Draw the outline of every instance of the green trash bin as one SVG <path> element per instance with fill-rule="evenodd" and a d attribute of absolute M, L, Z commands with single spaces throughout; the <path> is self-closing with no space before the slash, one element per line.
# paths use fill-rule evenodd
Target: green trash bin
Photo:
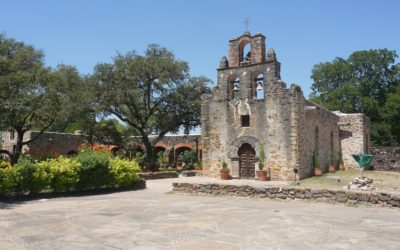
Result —
<path fill-rule="evenodd" d="M 353 154 L 352 156 L 357 163 L 358 163 L 360 168 L 361 174 L 362 175 L 365 168 L 367 166 L 370 164 L 374 157 L 373 155 L 369 154 Z"/>

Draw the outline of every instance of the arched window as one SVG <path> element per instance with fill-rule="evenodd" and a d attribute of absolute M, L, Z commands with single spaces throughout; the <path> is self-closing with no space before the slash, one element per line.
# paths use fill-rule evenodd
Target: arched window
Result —
<path fill-rule="evenodd" d="M 228 88 L 227 95 L 229 100 L 238 99 L 239 97 L 240 82 L 240 78 L 235 76 L 230 76 L 228 79 Z"/>
<path fill-rule="evenodd" d="M 330 136 L 330 148 L 331 154 L 333 154 L 334 148 L 333 135 L 333 131 L 331 131 Z"/>
<path fill-rule="evenodd" d="M 256 93 L 256 99 L 259 100 L 263 100 L 265 96 L 264 89 L 264 75 L 259 73 L 256 79 L 256 90 L 255 95 Z"/>
<path fill-rule="evenodd" d="M 250 64 L 251 60 L 251 49 L 250 42 L 246 40 L 245 40 L 241 42 L 239 46 L 239 61 L 240 65 L 245 65 Z"/>
<path fill-rule="evenodd" d="M 237 76 L 234 82 L 234 86 L 233 91 L 234 97 L 235 99 L 239 99 L 239 95 L 240 83 L 240 78 L 238 77 Z"/>

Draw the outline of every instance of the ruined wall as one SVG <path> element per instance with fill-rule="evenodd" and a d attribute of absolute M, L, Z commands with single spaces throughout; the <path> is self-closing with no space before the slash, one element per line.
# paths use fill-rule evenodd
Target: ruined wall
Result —
<path fill-rule="evenodd" d="M 79 152 L 79 146 L 85 143 L 85 136 L 76 134 L 50 132 L 46 132 L 41 135 L 34 141 L 28 144 L 23 146 L 23 153 L 28 153 L 35 154 L 39 156 L 52 155 L 66 155 L 71 152 Z M 10 132 L 3 132 L 2 139 L 5 149 L 12 151 L 13 147 L 16 143 L 16 133 L 14 140 L 10 140 Z M 29 131 L 25 133 L 23 141 L 27 141 L 36 136 L 38 132 L 33 131 Z"/>
<path fill-rule="evenodd" d="M 39 136 L 39 138 L 33 142 L 28 144 L 29 152 L 37 152 L 35 153 L 47 152 L 51 154 L 55 154 L 66 155 L 73 152 L 78 153 L 80 149 L 78 148 L 86 142 L 85 136 L 77 134 L 67 133 L 46 132 Z M 38 132 L 31 132 L 31 138 L 35 136 Z"/>
<path fill-rule="evenodd" d="M 389 171 L 393 171 L 400 172 L 400 147 L 372 147 L 370 148 L 370 152 L 373 156 L 374 154 L 374 159 L 371 165 L 375 170 Z"/>
<path fill-rule="evenodd" d="M 17 141 L 17 133 L 14 133 L 14 137 L 12 140 L 11 133 L 13 132 L 3 131 L 1 134 L 2 146 L 3 144 L 4 149 L 9 151 L 12 152 L 13 150 L 13 146 L 16 145 Z M 29 131 L 25 133 L 24 136 L 23 140 L 26 141 L 30 138 L 30 133 Z"/>
<path fill-rule="evenodd" d="M 306 100 L 306 105 L 303 110 L 304 114 L 303 120 L 304 128 L 302 128 L 300 150 L 301 164 L 302 168 L 299 174 L 301 179 L 315 175 L 312 160 L 314 151 L 318 152 L 318 157 L 321 169 L 324 173 L 328 171 L 328 166 L 331 154 L 336 158 L 338 157 L 339 149 L 339 129 L 338 125 L 339 117 L 333 113 Z"/>
<path fill-rule="evenodd" d="M 358 167 L 358 163 L 353 159 L 352 154 L 369 153 L 369 142 L 370 126 L 370 122 L 369 118 L 362 114 L 346 114 L 337 112 L 335 113 L 339 115 L 340 133 L 341 145 L 345 168 L 354 168 Z"/>

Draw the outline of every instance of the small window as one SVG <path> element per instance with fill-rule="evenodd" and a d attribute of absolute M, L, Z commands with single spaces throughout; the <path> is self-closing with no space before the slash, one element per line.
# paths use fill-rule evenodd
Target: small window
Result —
<path fill-rule="evenodd" d="M 249 115 L 242 115 L 241 117 L 241 121 L 242 127 L 250 127 L 250 119 Z"/>
<path fill-rule="evenodd" d="M 10 140 L 14 140 L 15 138 L 15 131 L 10 131 Z"/>

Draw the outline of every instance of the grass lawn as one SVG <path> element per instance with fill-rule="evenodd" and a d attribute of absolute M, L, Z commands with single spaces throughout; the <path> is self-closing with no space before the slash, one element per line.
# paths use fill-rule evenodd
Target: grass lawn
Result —
<path fill-rule="evenodd" d="M 323 175 L 319 177 L 313 177 L 305 179 L 300 181 L 300 187 L 307 188 L 313 188 L 318 189 L 322 188 L 331 189 L 341 189 L 351 181 L 357 176 L 359 175 L 359 171 L 354 169 L 348 169 L 346 170 L 340 170 L 335 173 L 328 173 Z M 400 173 L 368 170 L 364 172 L 364 175 L 368 177 L 373 179 L 373 185 L 377 190 L 400 191 Z M 336 176 L 340 177 L 341 181 L 339 182 L 331 180 L 326 179 L 327 176 Z"/>

